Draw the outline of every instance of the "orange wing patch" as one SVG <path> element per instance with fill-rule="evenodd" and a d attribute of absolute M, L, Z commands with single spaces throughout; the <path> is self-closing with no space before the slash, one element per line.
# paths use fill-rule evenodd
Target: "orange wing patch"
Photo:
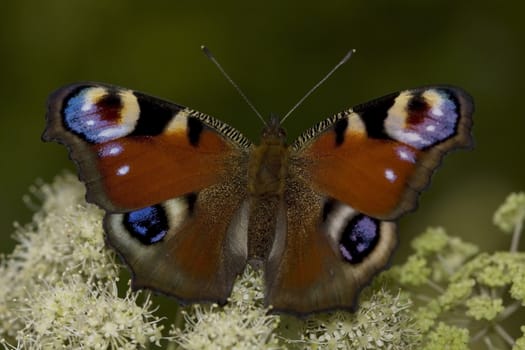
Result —
<path fill-rule="evenodd" d="M 329 133 L 323 134 L 303 155 L 311 161 L 307 168 L 315 187 L 319 192 L 324 193 L 345 203 L 351 203 L 353 208 L 368 215 L 380 218 L 386 217 L 396 208 L 403 193 L 407 188 L 411 175 L 416 168 L 416 161 L 420 155 L 420 151 L 392 140 L 369 139 L 365 134 L 351 132 L 346 134 L 345 142 L 337 147 L 333 135 Z"/>
<path fill-rule="evenodd" d="M 165 133 L 155 137 L 141 136 L 124 138 L 101 144 L 96 144 L 91 146 L 98 158 L 97 166 L 99 170 L 105 193 L 114 206 L 122 208 L 135 209 L 144 207 L 161 202 L 167 199 L 176 197 L 192 191 L 196 191 L 215 183 L 220 182 L 226 170 L 225 166 L 232 163 L 233 149 L 220 135 L 208 130 L 201 131 L 198 146 L 192 146 L 188 141 L 185 130 L 172 133 Z"/>

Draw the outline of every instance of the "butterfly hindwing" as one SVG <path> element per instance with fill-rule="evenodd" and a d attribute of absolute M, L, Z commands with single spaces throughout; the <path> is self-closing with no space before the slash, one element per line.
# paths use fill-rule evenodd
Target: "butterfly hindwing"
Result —
<path fill-rule="evenodd" d="M 247 240 L 248 209 L 243 186 L 238 186 L 242 179 L 234 175 L 231 182 L 210 186 L 197 193 L 193 193 L 166 201 L 166 202 L 123 214 L 107 214 L 105 220 L 106 238 L 110 245 L 117 250 L 133 273 L 133 287 L 150 289 L 174 296 L 183 302 L 210 301 L 224 304 L 231 291 L 235 277 L 244 270 L 247 258 Z"/>
<path fill-rule="evenodd" d="M 87 184 L 87 200 L 99 205 L 106 210 L 105 224 L 106 240 L 116 250 L 133 272 L 133 286 L 140 288 L 145 287 L 175 296 L 184 301 L 203 300 L 224 303 L 229 295 L 235 278 L 245 267 L 247 255 L 246 230 L 247 221 L 246 188 L 246 173 L 250 142 L 233 128 L 210 117 L 182 106 L 126 89 L 98 83 L 80 83 L 64 87 L 54 93 L 50 99 L 44 140 L 55 140 L 67 146 L 79 169 L 80 178 Z"/>
<path fill-rule="evenodd" d="M 357 295 L 376 273 L 385 267 L 396 244 L 395 223 L 378 220 L 360 213 L 351 207 L 332 198 L 325 197 L 311 190 L 308 185 L 297 178 L 297 183 L 292 184 L 285 196 L 285 201 L 288 205 L 285 215 L 285 224 L 278 226 L 274 243 L 267 263 L 265 276 L 267 289 L 266 302 L 278 311 L 284 311 L 302 315 L 314 312 L 337 309 L 355 309 Z"/>
<path fill-rule="evenodd" d="M 445 153 L 455 148 L 471 146 L 470 130 L 473 105 L 471 98 L 463 91 L 457 88 L 439 86 L 409 90 L 390 95 L 341 113 L 324 121 L 304 134 L 292 145 L 294 161 L 302 166 L 301 175 L 307 177 L 314 189 L 350 205 L 357 210 L 373 217 L 388 220 L 395 219 L 402 214 L 415 208 L 418 194 L 428 185 L 431 175 L 440 162 Z"/>

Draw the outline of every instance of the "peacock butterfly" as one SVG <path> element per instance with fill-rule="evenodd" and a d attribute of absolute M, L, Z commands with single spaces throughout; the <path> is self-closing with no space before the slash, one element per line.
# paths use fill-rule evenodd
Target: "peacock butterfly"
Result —
<path fill-rule="evenodd" d="M 255 145 L 229 125 L 200 112 L 135 91 L 110 85 L 89 82 L 70 85 L 57 90 L 50 98 L 43 141 L 59 141 L 68 147 L 71 158 L 77 163 L 80 179 L 87 185 L 87 200 L 106 210 L 104 222 L 107 243 L 115 249 L 133 272 L 133 287 L 150 289 L 174 296 L 184 302 L 210 301 L 225 304 L 236 277 L 249 262 L 264 269 L 266 292 L 264 300 L 278 311 L 302 314 L 334 309 L 353 309 L 359 291 L 387 264 L 396 244 L 396 219 L 415 208 L 418 195 L 428 185 L 431 175 L 447 152 L 455 148 L 471 146 L 472 98 L 461 89 L 449 86 L 431 86 L 397 92 L 341 112 L 317 124 L 288 146 L 280 120 L 272 116 L 264 128 L 259 145 Z"/>

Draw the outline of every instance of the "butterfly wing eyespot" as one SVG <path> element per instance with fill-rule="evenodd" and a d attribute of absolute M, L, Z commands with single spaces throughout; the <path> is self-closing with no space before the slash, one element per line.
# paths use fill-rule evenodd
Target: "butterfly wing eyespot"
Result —
<path fill-rule="evenodd" d="M 473 103 L 469 95 L 457 88 L 440 86 L 409 90 L 386 96 L 337 115 L 321 123 L 308 131 L 293 144 L 295 162 L 302 165 L 301 174 L 308 177 L 315 189 L 352 206 L 359 211 L 383 220 L 391 220 L 416 207 L 418 194 L 429 184 L 431 175 L 446 153 L 457 148 L 468 148 L 472 143 L 471 132 Z"/>
<path fill-rule="evenodd" d="M 213 118 L 179 105 L 158 99 L 135 91 L 98 83 L 81 83 L 63 87 L 50 97 L 47 118 L 47 126 L 43 136 L 44 141 L 54 140 L 64 144 L 69 148 L 70 156 L 78 165 L 80 179 L 87 184 L 87 200 L 113 212 L 123 212 L 142 208 L 201 189 L 221 181 L 228 176 L 229 166 L 237 163 L 242 164 L 250 144 L 239 132 Z"/>

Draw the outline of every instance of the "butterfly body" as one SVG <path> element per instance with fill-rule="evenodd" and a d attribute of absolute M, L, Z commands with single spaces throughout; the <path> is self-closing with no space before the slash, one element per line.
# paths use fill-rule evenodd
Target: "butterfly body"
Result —
<path fill-rule="evenodd" d="M 286 144 L 286 136 L 277 118 L 273 117 L 262 133 L 260 144 L 251 148 L 250 153 L 250 159 L 247 176 L 248 182 L 247 188 L 250 202 L 250 208 L 248 232 L 248 258 L 252 261 L 257 265 L 267 258 L 274 238 L 278 213 L 282 209 L 282 205 L 288 171 L 289 150 Z"/>
<path fill-rule="evenodd" d="M 235 280 L 249 262 L 265 271 L 266 303 L 279 311 L 301 314 L 341 308 L 353 309 L 359 292 L 375 274 L 386 266 L 397 242 L 395 219 L 415 208 L 418 195 L 426 186 L 445 153 L 455 148 L 469 146 L 473 102 L 463 90 L 446 86 L 436 86 L 402 91 L 339 113 L 308 130 L 289 146 L 278 118 L 272 116 L 263 130 L 260 145 L 254 145 L 233 128 L 202 113 L 131 90 L 98 83 L 80 83 L 64 87 L 50 97 L 44 141 L 54 140 L 66 145 L 87 187 L 87 199 L 107 210 L 104 222 L 107 242 L 116 250 L 133 272 L 133 287 L 148 288 L 174 296 L 184 302 L 203 301 L 225 303 Z"/>

